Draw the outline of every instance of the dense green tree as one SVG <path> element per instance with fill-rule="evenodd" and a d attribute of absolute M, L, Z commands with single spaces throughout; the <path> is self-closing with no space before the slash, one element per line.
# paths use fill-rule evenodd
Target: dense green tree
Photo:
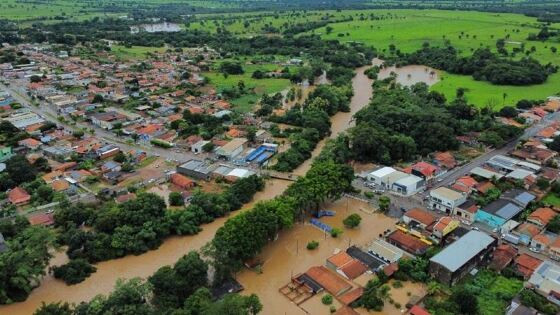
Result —
<path fill-rule="evenodd" d="M 348 216 L 343 220 L 343 223 L 346 227 L 351 228 L 356 228 L 360 223 L 362 219 L 360 215 L 358 214 L 352 214 Z"/>
<path fill-rule="evenodd" d="M 81 259 L 73 259 L 68 263 L 64 265 L 55 267 L 53 268 L 54 276 L 58 279 L 62 279 L 65 283 L 70 285 L 79 283 L 83 281 L 93 273 L 96 271 L 96 268 L 90 264 L 87 260 Z"/>
<path fill-rule="evenodd" d="M 169 195 L 169 204 L 172 206 L 183 206 L 184 204 L 184 199 L 181 193 L 179 192 L 171 192 Z"/>

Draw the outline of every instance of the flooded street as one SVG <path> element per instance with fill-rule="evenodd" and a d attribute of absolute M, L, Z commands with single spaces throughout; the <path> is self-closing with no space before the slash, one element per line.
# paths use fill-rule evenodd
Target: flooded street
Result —
<path fill-rule="evenodd" d="M 173 264 L 181 257 L 189 251 L 199 249 L 213 238 L 218 228 L 224 224 L 227 218 L 220 218 L 211 223 L 202 226 L 203 230 L 199 234 L 192 236 L 170 237 L 159 248 L 137 256 L 129 256 L 96 264 L 97 271 L 83 282 L 75 285 L 69 286 L 49 275 L 45 276 L 40 287 L 34 289 L 29 297 L 25 302 L 17 303 L 0 307 L 0 314 L 23 315 L 30 315 L 40 306 L 43 301 L 47 303 L 52 302 L 65 301 L 76 303 L 89 300 L 99 294 L 109 294 L 113 289 L 117 278 L 149 277 L 160 267 Z M 251 208 L 254 203 L 261 200 L 268 200 L 282 193 L 291 182 L 275 179 L 267 180 L 265 189 L 255 195 L 254 201 L 246 205 L 243 209 Z M 62 252 L 57 254 L 51 263 L 55 265 L 60 265 L 66 261 L 66 254 Z M 231 215 L 236 214 L 244 210 L 239 210 Z"/>
<path fill-rule="evenodd" d="M 339 238 L 333 238 L 308 223 L 295 225 L 292 229 L 281 232 L 277 240 L 266 247 L 259 257 L 263 263 L 261 273 L 245 269 L 237 275 L 237 280 L 245 287 L 244 294 L 257 293 L 264 307 L 263 314 L 281 315 L 286 314 L 329 314 L 329 308 L 320 302 L 320 295 L 312 298 L 302 304 L 298 307 L 278 291 L 281 287 L 289 282 L 292 276 L 305 272 L 309 267 L 324 264 L 326 259 L 333 254 L 336 249 L 344 250 L 351 245 L 365 245 L 385 230 L 394 226 L 395 220 L 379 213 L 369 214 L 365 212 L 374 210 L 368 204 L 352 199 L 344 198 L 325 205 L 324 209 L 333 210 L 337 212 L 336 216 L 321 218 L 321 221 L 331 226 L 343 229 L 344 233 Z M 357 212 L 362 218 L 362 224 L 357 229 L 349 229 L 343 228 L 342 220 L 348 215 Z M 321 244 L 314 250 L 306 250 L 307 242 L 315 240 Z M 389 305 L 387 309 L 396 308 Z"/>

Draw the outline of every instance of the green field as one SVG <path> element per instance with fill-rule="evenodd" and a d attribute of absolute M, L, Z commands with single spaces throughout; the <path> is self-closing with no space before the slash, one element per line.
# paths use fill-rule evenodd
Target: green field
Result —
<path fill-rule="evenodd" d="M 111 52 L 118 58 L 126 60 L 132 60 L 130 59 L 141 60 L 146 59 L 148 53 L 163 52 L 167 49 L 164 47 L 151 47 L 133 46 L 129 48 L 119 45 L 112 45 L 111 48 Z"/>
<path fill-rule="evenodd" d="M 559 207 L 560 205 L 560 196 L 557 195 L 557 194 L 550 192 L 542 199 L 542 202 L 548 205 Z"/>
<path fill-rule="evenodd" d="M 266 71 L 271 71 L 279 69 L 282 69 L 282 66 L 274 64 L 265 64 L 251 65 L 243 64 L 243 66 L 245 73 L 240 75 L 229 75 L 226 77 L 221 73 L 215 71 L 202 73 L 202 74 L 210 80 L 210 85 L 214 86 L 219 94 L 221 92 L 227 88 L 231 88 L 237 86 L 239 81 L 243 81 L 248 90 L 253 90 L 254 93 L 247 94 L 235 99 L 231 100 L 231 103 L 235 105 L 235 110 L 242 112 L 248 112 L 252 110 L 254 106 L 264 93 L 269 94 L 283 91 L 291 85 L 291 82 L 287 79 L 272 78 L 260 79 L 255 79 L 251 77 L 253 72 L 257 70 Z"/>
<path fill-rule="evenodd" d="M 319 34 L 325 39 L 337 39 L 343 41 L 357 41 L 373 46 L 381 52 L 387 52 L 389 45 L 394 44 L 401 52 L 411 52 L 420 48 L 424 42 L 428 42 L 433 46 L 442 46 L 447 39 L 464 55 L 469 55 L 477 48 L 488 47 L 495 51 L 496 39 L 506 38 L 506 49 L 511 52 L 514 48 L 524 44 L 527 50 L 535 46 L 535 52 L 530 55 L 542 63 L 560 64 L 560 43 L 556 41 L 539 42 L 525 40 L 530 33 L 538 33 L 541 25 L 533 18 L 516 14 L 475 12 L 471 11 L 415 10 L 344 10 L 340 12 L 332 11 L 312 11 L 305 14 L 291 13 L 280 14 L 257 18 L 254 13 L 221 15 L 206 21 L 201 26 L 199 22 L 190 24 L 191 29 L 215 30 L 218 26 L 238 35 L 249 36 L 265 33 L 266 25 L 276 27 L 280 33 L 293 24 L 320 20 L 328 14 L 330 20 L 352 17 L 353 21 L 328 24 L 333 29 L 328 35 L 325 27 L 308 32 Z M 487 82 L 475 81 L 472 77 L 449 74 L 442 71 L 443 80 L 434 86 L 434 90 L 442 92 L 450 99 L 454 98 L 457 88 L 462 87 L 468 90 L 466 94 L 469 101 L 480 107 L 491 106 L 496 109 L 506 105 L 514 104 L 521 98 L 542 99 L 560 92 L 560 73 L 550 76 L 547 82 L 540 85 L 519 87 L 515 86 L 496 86 Z M 560 28 L 560 24 L 555 23 L 550 28 Z M 559 52 L 553 53 L 550 48 L 554 46 Z M 246 27 L 245 21 L 249 22 Z M 375 19 L 371 18 L 372 13 Z"/>

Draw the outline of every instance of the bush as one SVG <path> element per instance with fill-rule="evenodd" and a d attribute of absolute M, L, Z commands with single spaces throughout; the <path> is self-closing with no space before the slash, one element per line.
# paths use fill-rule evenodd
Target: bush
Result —
<path fill-rule="evenodd" d="M 398 309 L 400 309 L 402 305 L 401 304 L 397 302 L 397 303 L 394 304 L 394 306 Z"/>
<path fill-rule="evenodd" d="M 398 280 L 394 281 L 392 284 L 393 288 L 402 288 L 403 286 L 402 282 Z"/>
<path fill-rule="evenodd" d="M 324 305 L 328 305 L 332 304 L 333 300 L 333 297 L 329 294 L 327 294 L 323 296 L 321 300 Z"/>
<path fill-rule="evenodd" d="M 308 250 L 313 250 L 319 247 L 319 242 L 313 240 L 313 241 L 308 242 L 307 247 Z"/>
<path fill-rule="evenodd" d="M 369 199 L 372 199 L 375 195 L 374 193 L 369 191 L 365 191 L 364 194 L 365 197 Z"/>
<path fill-rule="evenodd" d="M 336 307 L 334 306 L 330 306 L 330 310 L 329 308 L 330 313 L 335 313 L 336 311 Z"/>
<path fill-rule="evenodd" d="M 337 228 L 332 228 L 331 232 L 330 233 L 333 238 L 337 238 L 338 236 L 342 235 L 343 231 L 341 229 Z"/>
<path fill-rule="evenodd" d="M 348 228 L 353 228 L 357 227 L 360 223 L 362 219 L 359 214 L 351 214 L 343 220 L 343 224 Z"/>
<path fill-rule="evenodd" d="M 54 273 L 54 277 L 58 279 L 62 279 L 65 283 L 70 285 L 79 283 L 83 281 L 93 273 L 96 271 L 96 267 L 92 266 L 87 260 L 79 258 L 81 259 L 74 259 L 64 265 L 55 267 L 53 269 Z"/>
<path fill-rule="evenodd" d="M 180 192 L 171 192 L 169 195 L 169 204 L 172 206 L 183 206 L 184 204 L 184 199 Z"/>

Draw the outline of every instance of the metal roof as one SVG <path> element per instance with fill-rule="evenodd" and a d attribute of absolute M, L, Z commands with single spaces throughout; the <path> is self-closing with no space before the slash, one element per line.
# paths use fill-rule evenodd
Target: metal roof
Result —
<path fill-rule="evenodd" d="M 502 178 L 503 176 L 502 174 L 489 170 L 485 169 L 481 167 L 474 167 L 470 172 L 470 173 L 487 179 L 492 179 L 490 178 L 495 177 L 498 179 Z"/>
<path fill-rule="evenodd" d="M 507 220 L 511 219 L 514 216 L 522 210 L 522 208 L 509 201 L 505 199 L 499 199 L 483 207 L 483 211 L 500 217 Z"/>
<path fill-rule="evenodd" d="M 430 261 L 439 264 L 453 273 L 491 244 L 495 239 L 484 232 L 472 230 L 444 249 L 439 253 L 430 259 Z"/>
<path fill-rule="evenodd" d="M 381 178 L 386 176 L 396 171 L 394 168 L 390 167 L 382 167 L 378 169 L 369 173 L 369 175 L 374 176 Z"/>

